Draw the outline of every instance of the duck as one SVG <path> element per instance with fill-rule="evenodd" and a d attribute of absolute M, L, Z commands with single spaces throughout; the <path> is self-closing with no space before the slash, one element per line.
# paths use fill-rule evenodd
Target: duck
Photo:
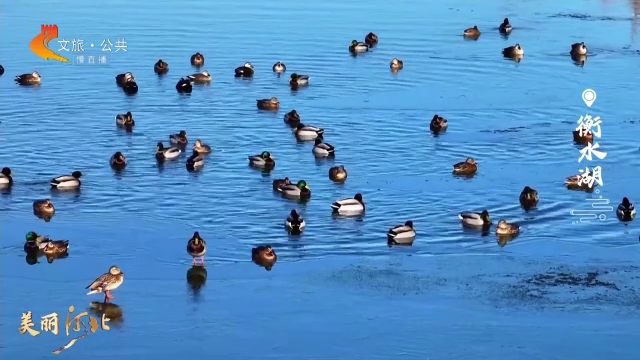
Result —
<path fill-rule="evenodd" d="M 589 192 L 593 191 L 596 185 L 595 182 L 590 185 L 588 181 L 583 181 L 583 174 L 567 177 L 564 183 L 568 190 L 581 190 Z"/>
<path fill-rule="evenodd" d="M 453 173 L 456 175 L 472 175 L 476 173 L 477 171 L 477 164 L 473 158 L 467 158 L 464 162 L 460 162 L 453 165 L 454 168 Z"/>
<path fill-rule="evenodd" d="M 526 208 L 532 208 L 536 206 L 539 200 L 539 196 L 537 191 L 528 186 L 525 186 L 521 193 L 519 197 L 519 200 L 522 206 Z"/>
<path fill-rule="evenodd" d="M 292 235 L 300 235 L 303 231 L 306 226 L 305 220 L 299 215 L 295 209 L 291 210 L 290 214 L 285 222 L 285 227 L 288 232 Z"/>
<path fill-rule="evenodd" d="M 278 62 L 274 64 L 272 68 L 273 72 L 278 73 L 282 73 L 286 72 L 286 66 L 285 64 L 278 61 Z"/>
<path fill-rule="evenodd" d="M 510 23 L 508 18 L 504 18 L 503 22 L 500 24 L 499 29 L 499 33 L 503 34 L 504 35 L 510 34 L 512 30 L 512 26 Z"/>
<path fill-rule="evenodd" d="M 336 201 L 331 205 L 333 212 L 342 215 L 355 216 L 360 215 L 365 212 L 365 206 L 363 198 L 361 194 L 357 193 L 353 198 L 345 199 Z"/>
<path fill-rule="evenodd" d="M 4 74 L 5 70 L 3 66 L 1 64 L 0 67 L 0 76 L 2 76 Z"/>
<path fill-rule="evenodd" d="M 46 236 L 41 236 L 34 232 L 32 230 L 26 234 L 25 240 L 24 251 L 28 254 L 35 254 L 42 250 L 46 246 L 46 242 L 52 241 Z"/>
<path fill-rule="evenodd" d="M 176 89 L 178 93 L 188 94 L 192 92 L 193 87 L 190 81 L 184 78 L 182 78 L 177 82 L 176 87 Z"/>
<path fill-rule="evenodd" d="M 170 135 L 169 138 L 172 145 L 182 146 L 186 146 L 188 142 L 187 134 L 186 131 L 182 130 L 179 133 Z"/>
<path fill-rule="evenodd" d="M 295 109 L 294 109 L 284 115 L 284 122 L 290 126 L 290 127 L 297 128 L 298 124 L 300 124 L 301 120 L 300 116 L 299 115 Z"/>
<path fill-rule="evenodd" d="M 81 184 L 80 178 L 83 174 L 79 171 L 75 171 L 70 175 L 66 175 L 57 177 L 52 179 L 50 183 L 51 188 L 55 188 L 61 190 L 71 190 L 80 188 Z"/>
<path fill-rule="evenodd" d="M 195 73 L 187 76 L 186 79 L 194 83 L 207 83 L 211 81 L 211 76 L 207 70 L 205 70 L 199 73 Z"/>
<path fill-rule="evenodd" d="M 391 60 L 390 65 L 390 69 L 395 70 L 399 70 L 403 69 L 403 61 L 396 58 L 395 58 Z"/>
<path fill-rule="evenodd" d="M 290 85 L 291 87 L 304 86 L 308 85 L 310 77 L 307 75 L 300 75 L 296 73 L 292 73 L 290 79 Z"/>
<path fill-rule="evenodd" d="M 31 231 L 26 234 L 25 252 L 29 253 L 33 253 L 35 249 L 35 251 L 41 251 L 47 255 L 58 255 L 62 254 L 67 253 L 69 246 L 69 240 L 52 240 L 45 236 L 41 236 L 32 231 Z"/>
<path fill-rule="evenodd" d="M 119 127 L 126 128 L 129 132 L 135 126 L 135 122 L 130 111 L 125 114 L 118 114 L 115 119 L 116 121 L 116 125 Z"/>
<path fill-rule="evenodd" d="M 69 241 L 65 240 L 50 240 L 43 243 L 45 245 L 41 249 L 44 254 L 50 256 L 57 256 L 67 254 L 69 246 Z"/>
<path fill-rule="evenodd" d="M 118 288 L 123 284 L 124 278 L 124 274 L 119 267 L 115 266 L 111 266 L 108 272 L 102 275 L 97 278 L 90 284 L 85 288 L 91 290 L 86 294 L 89 295 L 103 293 L 105 294 L 105 302 L 109 302 L 111 299 L 115 298 L 110 292 Z"/>
<path fill-rule="evenodd" d="M 273 97 L 269 99 L 262 99 L 256 100 L 258 109 L 265 110 L 278 110 L 280 105 L 279 100 L 275 97 Z"/>
<path fill-rule="evenodd" d="M 430 123 L 430 130 L 434 133 L 438 133 L 444 131 L 448 128 L 448 120 L 442 117 L 441 117 L 437 114 L 435 114 Z"/>
<path fill-rule="evenodd" d="M 201 267 L 205 265 L 204 261 L 204 257 L 207 250 L 207 246 L 205 240 L 201 238 L 201 236 L 197 230 L 193 235 L 188 241 L 187 246 L 187 253 L 193 257 L 193 266 L 197 265 L 196 259 L 198 258 L 200 259 Z"/>
<path fill-rule="evenodd" d="M 573 55 L 587 55 L 587 48 L 584 42 L 579 42 L 581 43 L 575 43 L 571 45 L 571 49 L 570 54 Z"/>
<path fill-rule="evenodd" d="M 259 246 L 252 249 L 252 261 L 258 265 L 264 267 L 268 271 L 270 271 L 277 260 L 277 256 L 275 252 L 271 246 Z"/>
<path fill-rule="evenodd" d="M 369 32 L 365 37 L 365 43 L 371 47 L 372 47 L 378 44 L 378 36 L 372 32 Z"/>
<path fill-rule="evenodd" d="M 458 215 L 458 217 L 463 225 L 474 227 L 483 227 L 490 226 L 492 223 L 489 214 L 487 210 L 483 210 L 481 213 L 471 212 L 463 212 Z"/>
<path fill-rule="evenodd" d="M 188 171 L 197 171 L 203 167 L 204 165 L 204 158 L 197 150 L 193 150 L 193 151 L 192 155 L 188 158 L 186 163 L 186 167 Z"/>
<path fill-rule="evenodd" d="M 294 130 L 296 138 L 301 141 L 307 141 L 314 140 L 319 137 L 322 137 L 324 133 L 324 129 L 319 128 L 312 126 L 308 126 L 300 122 Z"/>
<path fill-rule="evenodd" d="M 198 152 L 200 154 L 207 154 L 211 153 L 211 148 L 209 145 L 202 143 L 203 142 L 199 139 L 197 139 L 194 144 L 193 149 L 193 150 Z"/>
<path fill-rule="evenodd" d="M 337 183 L 341 183 L 345 182 L 348 176 L 348 174 L 346 170 L 343 165 L 338 165 L 340 166 L 335 166 L 330 168 L 329 171 L 329 177 L 332 181 Z"/>
<path fill-rule="evenodd" d="M 138 90 L 138 86 L 136 82 L 134 81 L 127 81 L 123 86 L 122 88 L 126 95 L 133 95 L 137 94 Z"/>
<path fill-rule="evenodd" d="M 159 75 L 162 75 L 166 74 L 169 70 L 169 68 L 168 63 L 165 62 L 161 59 L 160 59 L 155 63 L 154 68 L 154 72 Z"/>
<path fill-rule="evenodd" d="M 201 53 L 197 52 L 197 53 L 192 55 L 190 59 L 191 65 L 197 67 L 203 66 L 205 61 L 205 59 L 203 55 Z"/>
<path fill-rule="evenodd" d="M 413 221 L 406 221 L 404 225 L 399 225 L 392 228 L 387 232 L 387 243 L 390 245 L 411 245 L 416 237 L 416 233 L 414 229 Z"/>
<path fill-rule="evenodd" d="M 15 82 L 19 84 L 20 85 L 37 85 L 41 84 L 41 77 L 39 73 L 35 71 L 29 74 L 23 74 L 15 77 Z"/>
<path fill-rule="evenodd" d="M 322 137 L 317 137 L 315 140 L 315 144 L 312 150 L 313 153 L 315 157 L 321 158 L 326 157 L 334 157 L 335 155 L 335 150 L 334 146 L 324 142 L 323 141 Z"/>
<path fill-rule="evenodd" d="M 263 151 L 261 154 L 257 155 L 248 156 L 249 164 L 252 167 L 264 169 L 269 170 L 275 168 L 275 162 L 271 155 L 269 151 Z"/>
<path fill-rule="evenodd" d="M 135 79 L 134 75 L 130 72 L 127 72 L 123 74 L 119 74 L 115 77 L 117 85 L 121 87 L 123 87 L 127 82 L 131 81 L 135 81 Z"/>
<path fill-rule="evenodd" d="M 111 156 L 110 162 L 110 166 L 115 170 L 122 170 L 126 167 L 127 163 L 125 156 L 119 151 L 115 153 Z"/>
<path fill-rule="evenodd" d="M 514 235 L 518 234 L 520 230 L 520 226 L 518 224 L 505 222 L 507 221 L 503 219 L 500 219 L 496 227 L 496 234 L 500 236 L 500 235 L 504 236 L 505 235 Z"/>
<path fill-rule="evenodd" d="M 290 180 L 288 177 L 283 178 L 285 179 L 277 179 L 273 180 L 272 185 L 274 191 L 280 191 L 283 186 L 292 184 L 291 183 Z"/>
<path fill-rule="evenodd" d="M 33 210 L 35 213 L 44 214 L 54 214 L 55 212 L 55 208 L 50 199 L 45 199 L 41 200 L 37 200 L 33 202 Z"/>
<path fill-rule="evenodd" d="M 174 160 L 178 158 L 181 153 L 181 150 L 177 147 L 173 147 L 165 148 L 162 142 L 158 142 L 157 144 L 155 158 L 156 156 L 157 161 Z"/>
<path fill-rule="evenodd" d="M 253 77 L 254 73 L 254 69 L 253 65 L 249 62 L 247 62 L 242 66 L 238 67 L 234 70 L 235 72 L 235 77 L 240 77 L 249 78 Z"/>
<path fill-rule="evenodd" d="M 627 197 L 624 197 L 621 202 L 617 208 L 616 213 L 619 220 L 624 221 L 631 221 L 635 218 L 636 212 L 634 205 L 631 203 Z"/>
<path fill-rule="evenodd" d="M 593 143 L 593 134 L 591 130 L 587 130 L 579 129 L 578 130 L 574 130 L 572 133 L 573 137 L 573 141 L 578 144 L 582 144 Z"/>
<path fill-rule="evenodd" d="M 507 58 L 516 58 L 521 57 L 524 55 L 524 51 L 520 45 L 521 44 L 515 44 L 514 46 L 510 46 L 503 49 L 502 52 L 503 56 Z"/>
<path fill-rule="evenodd" d="M 349 52 L 354 53 L 359 53 L 368 52 L 370 47 L 370 46 L 363 42 L 359 42 L 356 40 L 352 40 L 351 44 L 349 46 Z"/>
<path fill-rule="evenodd" d="M 0 172 L 0 187 L 11 187 L 13 184 L 12 170 L 8 167 L 4 167 Z"/>
<path fill-rule="evenodd" d="M 278 190 L 286 197 L 295 199 L 306 200 L 310 198 L 311 194 L 310 189 L 305 180 L 298 180 L 297 184 L 293 184 L 283 185 Z"/>
<path fill-rule="evenodd" d="M 472 27 L 474 28 L 468 28 L 464 30 L 463 35 L 469 37 L 477 37 L 481 35 L 481 33 L 477 26 Z"/>

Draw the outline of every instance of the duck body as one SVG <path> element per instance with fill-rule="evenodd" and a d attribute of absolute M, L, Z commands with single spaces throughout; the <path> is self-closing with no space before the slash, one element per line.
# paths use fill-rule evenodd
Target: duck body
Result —
<path fill-rule="evenodd" d="M 518 234 L 520 230 L 520 226 L 517 224 L 513 223 L 509 223 L 504 220 L 500 220 L 497 225 L 496 228 L 496 234 L 500 236 L 511 235 L 516 235 Z"/>
<path fill-rule="evenodd" d="M 212 151 L 210 146 L 206 144 L 202 143 L 200 139 L 197 139 L 194 144 L 193 149 L 193 150 L 198 152 L 200 154 L 208 154 Z"/>
<path fill-rule="evenodd" d="M 113 169 L 118 171 L 122 170 L 126 167 L 127 163 L 125 156 L 120 152 L 115 152 L 112 156 L 110 160 L 110 165 Z"/>
<path fill-rule="evenodd" d="M 287 218 L 285 222 L 285 227 L 288 232 L 293 235 L 300 235 L 304 230 L 306 226 L 305 220 L 298 214 L 296 210 L 292 210 L 290 214 Z"/>
<path fill-rule="evenodd" d="M 571 45 L 571 49 L 570 54 L 573 55 L 587 55 L 588 50 L 584 42 L 580 42 L 582 43 L 575 43 Z"/>
<path fill-rule="evenodd" d="M 4 74 L 5 70 L 3 66 L 1 64 L 0 67 L 0 76 L 2 76 Z"/>
<path fill-rule="evenodd" d="M 592 192 L 596 186 L 595 181 L 590 187 L 590 184 L 582 179 L 582 175 L 577 175 L 566 178 L 564 185 L 570 190 L 579 190 L 588 192 Z"/>
<path fill-rule="evenodd" d="M 297 128 L 298 124 L 302 123 L 301 122 L 301 119 L 299 115 L 296 111 L 295 109 L 294 109 L 284 115 L 284 122 L 293 128 Z"/>
<path fill-rule="evenodd" d="M 484 210 L 480 213 L 470 212 L 461 212 L 458 216 L 462 224 L 471 227 L 486 227 L 491 225 L 491 220 L 487 211 L 488 210 Z"/>
<path fill-rule="evenodd" d="M 179 93 L 187 94 L 192 93 L 193 86 L 189 80 L 182 78 L 177 82 L 176 87 L 176 91 Z"/>
<path fill-rule="evenodd" d="M 252 249 L 252 261 L 258 265 L 264 267 L 268 271 L 270 271 L 277 260 L 277 256 L 274 250 L 269 246 L 259 246 Z"/>
<path fill-rule="evenodd" d="M 369 32 L 365 37 L 365 42 L 368 46 L 372 47 L 376 45 L 377 45 L 379 40 L 377 35 L 372 32 Z"/>
<path fill-rule="evenodd" d="M 243 66 L 237 67 L 234 71 L 234 76 L 240 78 L 249 78 L 253 77 L 254 73 L 254 70 L 253 65 L 247 62 Z"/>
<path fill-rule="evenodd" d="M 80 188 L 81 184 L 80 178 L 83 174 L 79 171 L 75 171 L 70 175 L 66 175 L 53 178 L 50 182 L 51 187 L 61 190 L 72 190 Z"/>
<path fill-rule="evenodd" d="M 289 178 L 287 177 L 283 178 L 285 179 L 279 179 L 273 180 L 272 185 L 273 190 L 276 191 L 281 191 L 281 189 L 283 186 L 290 185 L 291 183 Z"/>
<path fill-rule="evenodd" d="M 190 171 L 196 171 L 200 169 L 204 166 L 204 157 L 197 152 L 199 151 L 194 150 L 191 156 L 187 159 L 186 166 L 187 170 Z"/>
<path fill-rule="evenodd" d="M 352 198 L 335 201 L 331 206 L 334 213 L 345 216 L 357 216 L 363 214 L 365 211 L 365 207 L 362 195 L 359 193 Z"/>
<path fill-rule="evenodd" d="M 354 53 L 352 54 L 368 52 L 370 47 L 370 46 L 363 42 L 359 42 L 355 40 L 353 40 L 350 45 L 349 48 L 349 52 Z"/>
<path fill-rule="evenodd" d="M 413 221 L 408 221 L 403 225 L 399 225 L 392 228 L 388 230 L 387 237 L 387 243 L 390 245 L 411 245 L 415 239 L 416 235 L 413 225 Z"/>
<path fill-rule="evenodd" d="M 636 211 L 634 206 L 627 197 L 624 197 L 621 203 L 617 208 L 616 213 L 619 220 L 627 222 L 634 219 L 636 215 Z"/>
<path fill-rule="evenodd" d="M 107 302 L 114 297 L 109 293 L 118 288 L 123 284 L 124 278 L 124 273 L 116 266 L 111 266 L 108 272 L 102 275 L 95 279 L 92 283 L 88 285 L 85 289 L 89 289 L 88 295 L 103 293 L 105 293 L 105 302 Z"/>
<path fill-rule="evenodd" d="M 286 72 L 286 66 L 285 64 L 278 61 L 278 62 L 274 64 L 272 68 L 273 72 L 278 73 L 282 73 Z"/>
<path fill-rule="evenodd" d="M 296 138 L 300 141 L 310 141 L 314 140 L 319 137 L 322 137 L 324 133 L 324 129 L 312 126 L 308 126 L 300 122 L 294 130 Z"/>
<path fill-rule="evenodd" d="M 263 151 L 261 154 L 257 155 L 248 156 L 249 164 L 251 167 L 269 170 L 273 169 L 275 166 L 275 162 L 271 155 L 268 151 Z"/>
<path fill-rule="evenodd" d="M 189 75 L 185 78 L 191 82 L 196 83 L 207 83 L 211 81 L 211 76 L 207 70 L 205 70 L 199 73 L 196 73 Z"/>
<path fill-rule="evenodd" d="M 337 183 L 341 183 L 345 182 L 348 176 L 348 174 L 346 170 L 343 165 L 332 167 L 329 170 L 329 177 L 332 181 Z"/>
<path fill-rule="evenodd" d="M 512 26 L 510 23 L 508 18 L 505 18 L 499 27 L 499 32 L 504 35 L 506 35 L 510 34 L 512 30 Z"/>
<path fill-rule="evenodd" d="M 403 61 L 396 58 L 394 58 L 390 63 L 390 69 L 395 70 L 399 70 L 403 69 Z"/>
<path fill-rule="evenodd" d="M 278 99 L 274 97 L 270 99 L 261 99 L 257 100 L 257 105 L 258 109 L 265 110 L 278 110 L 280 104 Z"/>
<path fill-rule="evenodd" d="M 434 133 L 438 133 L 446 131 L 448 127 L 448 120 L 435 114 L 430 123 L 430 130 Z"/>
<path fill-rule="evenodd" d="M 193 264 L 196 265 L 196 259 L 200 257 L 202 265 L 204 265 L 204 257 L 207 251 L 207 246 L 205 240 L 200 237 L 199 232 L 195 231 L 193 235 L 188 241 L 186 249 L 188 254 L 193 257 Z"/>
<path fill-rule="evenodd" d="M 456 175 L 466 175 L 464 176 L 474 175 L 477 171 L 477 163 L 471 158 L 467 158 L 467 160 L 466 161 L 454 164 L 454 168 L 453 173 Z"/>
<path fill-rule="evenodd" d="M 181 147 L 185 147 L 187 145 L 188 141 L 186 131 L 182 130 L 179 133 L 170 135 L 169 138 L 171 144 L 177 146 Z"/>
<path fill-rule="evenodd" d="M 522 191 L 519 197 L 519 200 L 521 204 L 524 208 L 532 208 L 536 206 L 539 200 L 539 196 L 537 191 L 536 190 L 529 187 L 530 186 L 525 186 L 525 187 Z"/>
<path fill-rule="evenodd" d="M 515 44 L 517 45 L 507 47 L 502 50 L 502 53 L 504 57 L 509 58 L 514 58 L 521 57 L 524 55 L 524 51 L 520 44 Z"/>
<path fill-rule="evenodd" d="M 125 83 L 122 88 L 126 95 L 132 95 L 137 94 L 138 90 L 138 86 L 136 82 L 134 81 L 129 81 Z"/>
<path fill-rule="evenodd" d="M 13 184 L 13 180 L 11 168 L 5 167 L 1 170 L 0 175 L 0 188 L 7 188 L 12 186 Z"/>
<path fill-rule="evenodd" d="M 581 130 L 574 130 L 572 133 L 573 137 L 573 141 L 577 144 L 582 144 L 593 143 L 593 133 L 589 130 L 583 131 L 585 130 L 579 129 Z"/>
<path fill-rule="evenodd" d="M 165 148 L 161 142 L 160 141 L 157 145 L 156 150 L 156 160 L 161 162 L 167 160 L 173 160 L 177 159 L 180 155 L 181 154 L 181 150 L 177 147 L 173 147 Z"/>
<path fill-rule="evenodd" d="M 15 82 L 19 84 L 20 85 L 37 85 L 41 84 L 41 77 L 39 73 L 34 71 L 35 72 L 33 72 L 29 74 L 23 74 L 15 77 Z"/>
<path fill-rule="evenodd" d="M 322 138 L 321 137 L 317 137 L 315 141 L 315 144 L 312 150 L 313 153 L 315 157 L 321 158 L 328 157 L 334 157 L 335 155 L 335 148 L 331 145 L 327 143 L 323 142 Z"/>
<path fill-rule="evenodd" d="M 159 75 L 163 75 L 169 72 L 169 68 L 168 64 L 161 59 L 160 59 L 155 63 L 154 68 L 154 72 Z"/>
<path fill-rule="evenodd" d="M 52 256 L 67 254 L 69 246 L 69 241 L 65 240 L 51 240 L 44 242 L 41 248 L 42 252 L 47 255 Z"/>
<path fill-rule="evenodd" d="M 49 199 L 45 199 L 41 200 L 37 200 L 33 202 L 33 211 L 37 213 L 44 214 L 54 214 L 55 212 L 55 208 Z"/>
<path fill-rule="evenodd" d="M 289 184 L 280 186 L 279 191 L 286 197 L 292 199 L 308 200 L 311 196 L 311 192 L 305 180 L 299 180 L 297 184 Z"/>
<path fill-rule="evenodd" d="M 192 55 L 190 59 L 191 65 L 197 67 L 203 66 L 205 61 L 205 60 L 204 56 L 200 53 L 199 52 L 197 53 Z"/>
<path fill-rule="evenodd" d="M 481 33 L 477 26 L 472 27 L 474 28 L 469 28 L 464 30 L 463 35 L 467 37 L 478 37 L 482 34 Z"/>
<path fill-rule="evenodd" d="M 119 74 L 115 77 L 117 85 L 121 87 L 123 87 L 127 82 L 134 81 L 135 83 L 135 78 L 131 72 L 126 72 L 128 73 L 120 74 Z"/>

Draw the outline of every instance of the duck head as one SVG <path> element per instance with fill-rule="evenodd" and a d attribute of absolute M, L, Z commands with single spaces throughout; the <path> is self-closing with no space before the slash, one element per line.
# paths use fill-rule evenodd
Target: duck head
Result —
<path fill-rule="evenodd" d="M 200 245 L 203 241 L 199 234 L 200 233 L 196 231 L 193 235 L 191 239 L 192 243 L 197 246 Z"/>
<path fill-rule="evenodd" d="M 273 105 L 279 105 L 279 101 L 276 97 L 272 97 L 270 100 L 270 103 Z"/>
<path fill-rule="evenodd" d="M 271 157 L 271 156 L 270 152 L 267 151 L 263 151 L 260 156 L 261 156 L 262 159 L 267 160 L 265 159 L 270 159 Z"/>
<path fill-rule="evenodd" d="M 503 25 L 509 25 L 510 23 L 509 24 L 509 20 L 510 19 L 506 18 L 503 20 Z"/>
<path fill-rule="evenodd" d="M 26 241 L 37 241 L 38 236 L 37 233 L 33 232 L 34 231 L 29 231 L 26 235 Z"/>
<path fill-rule="evenodd" d="M 132 73 L 130 72 L 128 72 L 124 74 L 124 79 L 126 82 L 135 81 L 135 79 Z"/>
<path fill-rule="evenodd" d="M 35 71 L 30 74 L 35 78 L 40 79 L 41 77 L 39 73 Z"/>
<path fill-rule="evenodd" d="M 293 219 L 298 219 L 299 217 L 299 215 L 295 209 L 292 209 L 290 213 L 290 217 Z"/>
<path fill-rule="evenodd" d="M 164 147 L 162 142 L 159 142 L 157 143 L 156 152 L 162 152 L 164 151 Z"/>
<path fill-rule="evenodd" d="M 124 273 L 118 268 L 120 267 L 115 266 L 111 266 L 109 270 L 109 272 L 110 274 L 115 276 L 120 275 L 124 275 Z"/>
<path fill-rule="evenodd" d="M 310 189 L 305 180 L 299 180 L 296 186 L 301 190 L 310 190 Z"/>
<path fill-rule="evenodd" d="M 356 195 L 355 193 L 354 199 L 361 203 L 362 204 L 364 204 L 364 201 L 361 193 L 357 193 Z"/>
<path fill-rule="evenodd" d="M 253 65 L 249 62 L 246 62 L 243 66 L 247 68 L 253 69 Z"/>
<path fill-rule="evenodd" d="M 12 172 L 10 168 L 6 167 L 4 167 L 3 169 L 2 167 L 1 173 L 6 176 L 8 176 L 6 177 L 12 176 Z"/>
<path fill-rule="evenodd" d="M 321 136 L 318 136 L 315 140 L 315 145 L 319 145 L 323 143 L 323 140 Z"/>
<path fill-rule="evenodd" d="M 352 46 L 354 47 L 358 45 L 358 41 L 356 40 L 352 40 L 351 45 Z"/>
<path fill-rule="evenodd" d="M 201 74 L 207 77 L 210 77 L 210 73 L 206 70 L 204 70 Z"/>
<path fill-rule="evenodd" d="M 186 138 L 187 134 L 186 131 L 182 130 L 178 133 L 178 136 L 182 138 Z"/>
<path fill-rule="evenodd" d="M 72 177 L 76 178 L 74 179 L 80 179 L 78 178 L 82 177 L 82 173 L 79 171 L 75 171 L 72 173 Z"/>
<path fill-rule="evenodd" d="M 405 226 L 409 227 L 413 229 L 413 225 L 414 226 L 412 221 L 407 221 L 405 224 Z"/>
<path fill-rule="evenodd" d="M 490 223 L 491 221 L 489 214 L 487 210 L 483 210 L 480 215 L 481 219 L 487 223 Z"/>
<path fill-rule="evenodd" d="M 290 80 L 296 81 L 298 80 L 298 76 L 297 73 L 293 73 L 294 74 L 291 74 L 290 78 L 292 79 Z"/>
<path fill-rule="evenodd" d="M 121 152 L 117 151 L 113 156 L 116 162 L 120 163 L 124 163 L 126 160 L 124 156 Z"/>
<path fill-rule="evenodd" d="M 622 205 L 625 207 L 630 207 L 631 205 L 630 201 L 629 200 L 627 197 L 623 197 L 622 201 Z"/>
<path fill-rule="evenodd" d="M 465 162 L 468 164 L 475 165 L 476 165 L 476 163 L 474 159 L 472 158 L 467 158 Z"/>

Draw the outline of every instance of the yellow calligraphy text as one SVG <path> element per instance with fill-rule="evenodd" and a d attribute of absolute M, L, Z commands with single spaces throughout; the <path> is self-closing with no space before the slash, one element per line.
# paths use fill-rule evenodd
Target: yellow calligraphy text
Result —
<path fill-rule="evenodd" d="M 36 326 L 33 322 L 33 315 L 31 311 L 29 311 L 25 313 L 22 313 L 21 320 L 21 325 L 19 328 L 20 335 L 21 334 L 29 333 L 32 336 L 36 336 L 40 334 L 40 332 L 32 328 Z"/>
<path fill-rule="evenodd" d="M 41 330 L 45 332 L 50 332 L 54 334 L 54 335 L 58 335 L 59 331 L 59 319 L 58 314 L 54 312 L 54 313 L 49 314 L 41 317 Z"/>

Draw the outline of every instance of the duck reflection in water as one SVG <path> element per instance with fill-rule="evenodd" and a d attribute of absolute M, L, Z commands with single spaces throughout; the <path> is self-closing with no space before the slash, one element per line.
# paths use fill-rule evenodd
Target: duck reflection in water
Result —
<path fill-rule="evenodd" d="M 504 247 L 509 243 L 516 237 L 518 236 L 514 235 L 500 235 L 498 236 L 497 237 L 497 242 L 500 247 Z"/>
<path fill-rule="evenodd" d="M 124 319 L 123 315 L 123 311 L 121 307 L 115 303 L 94 301 L 90 303 L 89 310 L 94 316 L 98 317 L 98 321 L 102 321 L 100 320 L 103 314 L 109 321 L 105 321 L 107 326 L 112 325 L 118 327 L 122 324 Z"/>
<path fill-rule="evenodd" d="M 187 272 L 187 282 L 194 296 L 199 295 L 201 289 L 206 283 L 207 278 L 208 274 L 206 268 L 200 265 L 193 265 Z"/>
<path fill-rule="evenodd" d="M 252 249 L 252 261 L 259 266 L 264 267 L 269 272 L 277 261 L 277 256 L 275 252 L 272 247 L 267 245 L 268 246 L 259 246 Z"/>

